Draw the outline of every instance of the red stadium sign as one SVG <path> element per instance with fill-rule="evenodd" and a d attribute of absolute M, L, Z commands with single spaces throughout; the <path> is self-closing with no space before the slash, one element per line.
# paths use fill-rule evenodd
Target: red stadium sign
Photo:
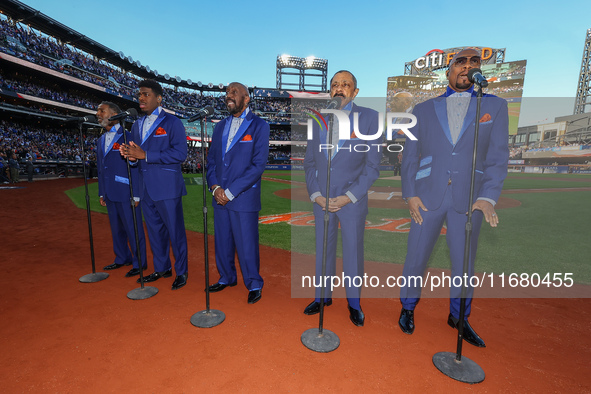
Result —
<path fill-rule="evenodd" d="M 504 49 L 494 49 L 490 47 L 467 47 L 462 47 L 450 48 L 445 50 L 437 49 L 433 49 L 427 52 L 425 55 L 414 60 L 406 63 L 406 68 L 411 71 L 410 74 L 423 74 L 427 72 L 443 68 L 448 67 L 449 63 L 455 54 L 466 48 L 473 48 L 481 52 L 481 56 L 483 64 L 497 63 L 497 54 L 502 54 L 502 58 L 499 60 L 503 61 L 504 55 Z"/>

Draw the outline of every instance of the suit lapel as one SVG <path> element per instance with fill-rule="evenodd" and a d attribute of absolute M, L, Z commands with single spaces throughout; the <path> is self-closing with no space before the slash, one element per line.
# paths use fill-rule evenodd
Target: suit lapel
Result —
<path fill-rule="evenodd" d="M 103 157 L 105 157 L 112 149 L 112 148 L 117 141 L 121 138 L 122 134 L 120 134 L 116 133 L 114 137 L 111 141 L 108 147 L 105 150 L 106 135 L 103 135 L 103 137 L 101 140 L 101 149 L 103 153 Z"/>
<path fill-rule="evenodd" d="M 102 152 L 102 157 L 105 157 L 106 155 L 105 144 L 106 136 L 104 133 L 99 140 L 99 147 L 101 154 Z"/>
<path fill-rule="evenodd" d="M 227 143 L 229 135 L 229 130 L 231 126 L 231 116 L 224 120 L 225 124 L 223 125 L 222 134 L 221 140 L 222 140 L 221 148 L 221 152 L 222 160 L 225 158 L 226 150 Z"/>
<path fill-rule="evenodd" d="M 146 134 L 145 138 L 142 141 L 142 146 L 145 142 L 153 133 L 158 127 L 161 122 L 163 121 L 165 114 L 165 113 L 164 109 L 162 109 L 158 117 L 154 122 Z M 145 120 L 148 117 L 144 117 L 140 125 L 140 135 L 141 135 L 143 128 L 143 124 Z"/>
<path fill-rule="evenodd" d="M 451 145 L 453 145 L 453 141 L 451 135 L 449 127 L 449 123 L 447 115 L 447 108 L 446 97 L 441 96 L 434 101 L 434 108 L 440 124 L 447 138 Z"/>
<path fill-rule="evenodd" d="M 319 143 L 324 145 L 328 144 L 328 130 L 321 126 L 320 125 L 319 136 Z M 328 159 L 328 154 L 326 149 L 324 150 L 320 149 L 324 154 L 326 159 Z M 325 122 L 326 120 L 329 125 L 328 120 L 328 116 L 325 116 Z"/>
<path fill-rule="evenodd" d="M 248 115 L 243 121 L 236 133 L 228 149 L 228 151 L 229 151 L 235 146 L 238 141 L 240 141 L 245 132 L 249 126 L 252 122 L 252 117 L 249 119 Z"/>

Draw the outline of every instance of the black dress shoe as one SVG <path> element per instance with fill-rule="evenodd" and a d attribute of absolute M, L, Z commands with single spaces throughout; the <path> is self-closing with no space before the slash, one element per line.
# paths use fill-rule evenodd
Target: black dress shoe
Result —
<path fill-rule="evenodd" d="M 485 342 L 478 335 L 470 325 L 467 319 L 465 319 L 463 327 L 463 339 L 468 343 L 478 347 L 486 347 Z M 450 313 L 448 320 L 448 325 L 453 328 L 458 329 L 459 318 L 457 319 Z"/>
<path fill-rule="evenodd" d="M 357 310 L 349 306 L 348 307 L 350 314 L 350 319 L 356 326 L 360 326 L 360 327 L 364 325 L 364 320 L 365 318 L 363 313 L 361 310 Z"/>
<path fill-rule="evenodd" d="M 139 268 L 133 268 L 125 274 L 125 277 L 131 277 L 139 275 L 140 271 Z M 146 270 L 147 268 L 147 267 L 143 269 Z"/>
<path fill-rule="evenodd" d="M 120 264 L 115 263 L 108 265 L 102 268 L 105 270 L 112 270 L 120 268 L 126 265 L 124 264 Z"/>
<path fill-rule="evenodd" d="M 149 282 L 153 282 L 161 278 L 167 278 L 172 276 L 172 269 L 162 272 L 153 272 L 153 273 L 149 275 L 144 277 L 144 282 L 149 283 Z M 141 283 L 141 278 L 138 278 L 137 283 Z"/>
<path fill-rule="evenodd" d="M 402 308 L 398 323 L 400 328 L 405 334 L 409 334 L 409 335 L 413 333 L 415 328 L 414 321 L 414 312 L 413 310 L 409 310 Z"/>
<path fill-rule="evenodd" d="M 176 276 L 176 277 L 172 285 L 172 290 L 176 290 L 186 285 L 188 276 L 188 273 L 184 273 L 186 274 Z"/>
<path fill-rule="evenodd" d="M 233 287 L 237 285 L 237 282 L 235 282 L 231 284 L 223 284 L 219 282 L 209 286 L 209 291 L 210 293 L 217 292 L 221 291 L 227 287 Z"/>
<path fill-rule="evenodd" d="M 261 299 L 262 293 L 263 292 L 259 289 L 257 290 L 255 290 L 249 291 L 248 299 L 248 303 L 251 304 L 253 304 L 257 302 Z"/>
<path fill-rule="evenodd" d="M 312 301 L 306 308 L 305 307 L 304 314 L 308 315 L 312 315 L 317 314 L 320 312 L 320 303 L 316 301 Z M 325 307 L 332 305 L 332 299 L 329 299 L 324 302 Z"/>

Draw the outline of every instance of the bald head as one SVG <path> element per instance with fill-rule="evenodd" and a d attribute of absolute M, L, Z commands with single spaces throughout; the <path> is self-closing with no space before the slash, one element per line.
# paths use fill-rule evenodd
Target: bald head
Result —
<path fill-rule="evenodd" d="M 232 82 L 227 86 L 226 93 L 226 103 L 228 111 L 235 117 L 239 117 L 244 111 L 248 105 L 250 99 L 248 89 L 244 84 L 237 82 Z"/>
<path fill-rule="evenodd" d="M 480 52 L 473 48 L 467 48 L 455 54 L 450 63 L 449 68 L 446 73 L 449 83 L 449 87 L 458 92 L 466 91 L 471 88 L 473 84 L 468 80 L 467 73 L 472 68 L 479 68 L 481 64 Z"/>
<path fill-rule="evenodd" d="M 410 107 L 411 107 L 413 95 L 408 92 L 397 92 L 393 97 L 391 107 L 394 111 L 399 112 L 404 112 Z"/>

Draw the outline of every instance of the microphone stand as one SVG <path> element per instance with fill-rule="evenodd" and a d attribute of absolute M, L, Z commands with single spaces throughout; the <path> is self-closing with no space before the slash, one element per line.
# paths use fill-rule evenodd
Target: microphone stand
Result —
<path fill-rule="evenodd" d="M 85 191 L 85 199 L 86 205 L 88 226 L 90 245 L 91 262 L 92 266 L 92 274 L 87 274 L 79 278 L 80 283 L 92 283 L 101 281 L 109 277 L 109 274 L 104 272 L 96 272 L 93 239 L 91 216 L 90 203 L 88 187 L 86 166 L 85 162 L 86 157 L 84 149 L 83 134 L 83 120 L 78 122 L 79 125 L 81 154 L 83 162 L 83 171 Z"/>
<path fill-rule="evenodd" d="M 129 157 L 126 158 L 127 172 L 129 181 L 130 197 L 130 204 L 131 204 L 134 232 L 136 247 L 136 257 L 138 261 L 140 280 L 140 287 L 132 290 L 127 293 L 127 298 L 134 300 L 140 300 L 150 298 L 158 293 L 158 288 L 151 286 L 144 286 L 143 265 L 140 247 L 140 242 L 138 234 L 138 226 L 136 208 L 133 190 L 133 183 L 131 173 L 131 167 Z M 125 119 L 123 118 L 119 120 L 123 132 L 124 140 L 124 144 L 128 145 L 127 133 L 125 127 Z"/>
<path fill-rule="evenodd" d="M 204 254 L 205 278 L 206 310 L 203 310 L 192 315 L 190 321 L 194 326 L 202 328 L 209 328 L 214 327 L 222 323 L 225 319 L 225 315 L 222 311 L 210 309 L 209 273 L 208 237 L 207 218 L 208 209 L 206 197 L 207 193 L 206 188 L 207 188 L 205 174 L 205 132 L 204 132 L 206 120 L 204 117 L 201 121 L 201 148 L 202 180 L 203 201 L 202 210 L 203 214 L 204 236 Z"/>
<path fill-rule="evenodd" d="M 435 354 L 432 359 L 434 365 L 444 374 L 453 379 L 466 383 L 474 384 L 482 382 L 485 378 L 485 373 L 478 364 L 466 357 L 462 357 L 463 334 L 466 303 L 467 283 L 463 280 L 461 292 L 460 312 L 458 326 L 457 348 L 455 354 L 450 352 L 440 352 Z M 481 108 L 481 102 L 483 94 L 481 85 L 477 92 L 477 103 L 473 151 L 471 180 L 469 194 L 469 202 L 467 222 L 465 228 L 465 241 L 463 265 L 463 278 L 467 278 L 470 256 L 470 244 L 472 232 L 472 204 L 474 193 L 475 174 L 477 154 L 479 130 L 479 123 Z"/>
<path fill-rule="evenodd" d="M 326 197 L 323 221 L 324 226 L 323 241 L 322 270 L 320 298 L 319 321 L 319 325 L 318 329 L 312 328 L 305 331 L 301 336 L 301 342 L 309 349 L 318 352 L 327 353 L 337 349 L 340 344 L 340 339 L 336 334 L 329 330 L 323 329 L 324 311 L 325 282 L 326 270 L 328 230 L 330 216 L 329 215 L 329 200 L 330 186 L 331 168 L 332 150 L 334 146 L 328 154 L 327 169 Z M 327 130 L 329 146 L 332 146 L 332 121 L 331 123 L 331 130 Z"/>

